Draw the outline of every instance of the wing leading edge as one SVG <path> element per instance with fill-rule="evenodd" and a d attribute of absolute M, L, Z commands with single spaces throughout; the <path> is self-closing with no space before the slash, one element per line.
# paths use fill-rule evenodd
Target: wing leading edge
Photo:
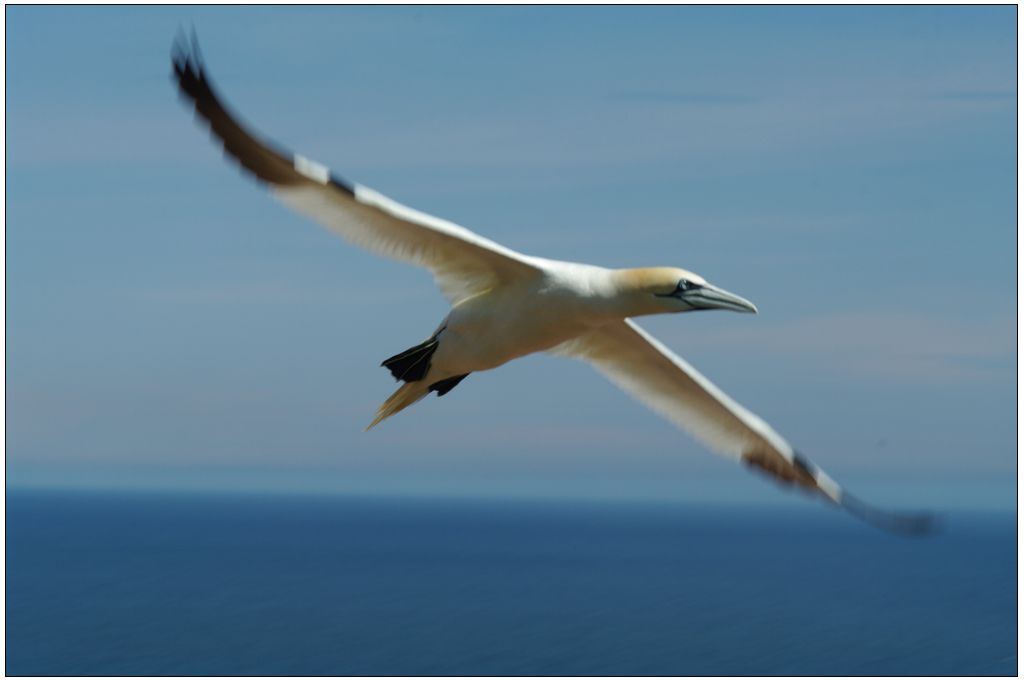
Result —
<path fill-rule="evenodd" d="M 628 319 L 603 326 L 557 348 L 556 353 L 588 361 L 615 384 L 719 453 L 735 459 L 785 485 L 799 488 L 817 495 L 880 528 L 904 534 L 925 534 L 936 527 L 936 518 L 928 513 L 912 514 L 891 513 L 870 506 L 842 489 L 831 477 L 796 451 L 764 421 L 728 396 L 690 365 L 633 322 Z"/>

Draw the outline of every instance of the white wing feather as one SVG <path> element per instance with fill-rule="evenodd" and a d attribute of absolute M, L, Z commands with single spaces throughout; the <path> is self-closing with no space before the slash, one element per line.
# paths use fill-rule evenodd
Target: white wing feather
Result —
<path fill-rule="evenodd" d="M 453 305 L 502 283 L 508 283 L 540 274 L 539 270 L 529 263 L 528 258 L 455 224 L 406 207 L 367 187 L 354 184 L 351 195 L 329 184 L 316 184 L 274 187 L 273 191 L 283 203 L 314 220 L 351 242 L 383 256 L 421 266 L 431 271 L 442 293 Z"/>
<path fill-rule="evenodd" d="M 406 207 L 366 187 L 349 183 L 334 176 L 325 166 L 299 155 L 285 151 L 248 130 L 224 104 L 214 89 L 199 58 L 197 47 L 178 43 L 173 58 L 175 75 L 181 92 L 194 106 L 199 119 L 206 124 L 223 146 L 226 155 L 269 186 L 284 203 L 350 241 L 378 254 L 422 266 L 430 270 L 446 298 L 454 304 L 499 284 L 539 275 L 529 258 L 452 223 Z"/>
<path fill-rule="evenodd" d="M 693 435 L 717 452 L 738 460 L 753 449 L 769 449 L 788 463 L 793 460 L 793 448 L 763 420 L 736 402 L 685 361 L 643 330 L 632 320 L 627 320 L 603 326 L 557 348 L 558 353 L 587 360 L 614 383 L 640 401 Z"/>

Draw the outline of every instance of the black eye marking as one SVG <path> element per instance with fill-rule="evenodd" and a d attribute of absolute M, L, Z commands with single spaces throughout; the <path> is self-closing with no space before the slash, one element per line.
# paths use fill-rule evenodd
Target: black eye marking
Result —
<path fill-rule="evenodd" d="M 654 294 L 658 297 L 676 297 L 685 292 L 701 288 L 702 286 L 686 279 L 680 279 L 674 291 L 667 294 Z"/>
<path fill-rule="evenodd" d="M 702 287 L 701 285 L 693 282 L 686 279 L 681 279 L 678 283 L 677 287 L 676 292 L 683 292 L 698 289 Z"/>

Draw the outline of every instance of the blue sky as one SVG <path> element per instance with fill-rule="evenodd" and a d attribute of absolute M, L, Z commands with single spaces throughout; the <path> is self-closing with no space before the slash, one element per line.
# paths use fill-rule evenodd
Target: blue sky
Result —
<path fill-rule="evenodd" d="M 121 486 L 660 499 L 790 504 L 803 502 L 717 457 L 624 395 L 583 364 L 538 355 L 470 379 L 443 399 L 429 399 L 367 434 L 362 429 L 395 385 L 379 362 L 428 335 L 447 311 L 427 273 L 366 254 L 287 211 L 227 163 L 179 102 L 170 81 L 169 49 L 177 27 L 195 25 L 212 75 L 234 108 L 269 136 L 409 205 L 453 220 L 525 253 L 613 266 L 672 265 L 693 270 L 759 304 L 760 315 L 707 314 L 648 319 L 643 324 L 851 489 L 884 505 L 1012 508 L 1015 502 L 1016 12 L 1015 7 L 693 8 L 9 8 L 7 12 L 7 485 Z"/>

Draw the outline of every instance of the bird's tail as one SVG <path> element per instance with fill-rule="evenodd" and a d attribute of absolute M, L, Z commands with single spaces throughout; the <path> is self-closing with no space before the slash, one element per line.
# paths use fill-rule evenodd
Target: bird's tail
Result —
<path fill-rule="evenodd" d="M 421 380 L 404 384 L 389 397 L 378 409 L 374 419 L 367 427 L 367 431 L 371 429 L 385 419 L 399 412 L 417 402 L 429 393 L 429 387 Z"/>

